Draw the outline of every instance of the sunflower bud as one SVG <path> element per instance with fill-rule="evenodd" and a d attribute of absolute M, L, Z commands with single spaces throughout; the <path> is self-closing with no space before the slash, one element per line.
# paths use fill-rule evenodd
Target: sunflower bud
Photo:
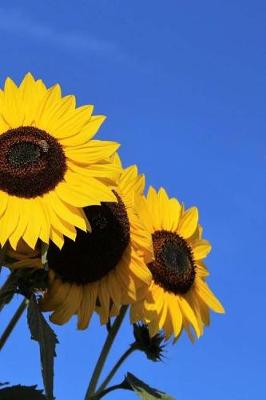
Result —
<path fill-rule="evenodd" d="M 144 352 L 146 354 L 147 358 L 155 362 L 162 360 L 163 352 L 165 347 L 162 343 L 165 339 L 164 335 L 160 332 L 152 337 L 150 336 L 149 331 L 147 325 L 140 323 L 135 323 L 133 333 L 134 333 L 135 341 L 131 346 L 132 346 L 139 350 Z"/>

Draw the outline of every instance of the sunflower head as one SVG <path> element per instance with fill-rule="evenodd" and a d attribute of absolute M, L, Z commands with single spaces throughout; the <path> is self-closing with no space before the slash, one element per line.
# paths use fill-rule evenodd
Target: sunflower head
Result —
<path fill-rule="evenodd" d="M 18 87 L 9 77 L 5 82 L 4 89 L 0 91 L 0 144 L 1 148 L 0 161 L 0 245 L 4 246 L 8 240 L 14 250 L 22 238 L 33 250 L 38 239 L 48 244 L 51 239 L 58 247 L 62 247 L 65 236 L 74 240 L 76 236 L 76 227 L 84 231 L 90 229 L 88 221 L 82 210 L 85 206 L 98 205 L 103 201 L 116 201 L 112 188 L 121 173 L 120 168 L 111 161 L 111 157 L 118 147 L 118 143 L 92 140 L 105 118 L 100 115 L 92 116 L 93 106 L 89 105 L 76 107 L 75 96 L 62 96 L 60 85 L 55 85 L 49 88 L 40 80 L 36 80 L 28 73 Z"/>
<path fill-rule="evenodd" d="M 84 213 L 91 226 L 91 232 L 78 231 L 76 242 L 66 239 L 64 245 L 60 251 L 53 243 L 49 247 L 47 255 L 50 281 L 49 288 L 42 302 L 42 310 L 53 311 L 51 320 L 58 324 L 63 324 L 74 314 L 78 314 L 78 327 L 83 330 L 88 324 L 93 311 L 97 311 L 103 324 L 106 324 L 110 316 L 118 313 L 122 305 L 131 303 L 143 297 L 151 281 L 151 274 L 146 264 L 153 260 L 152 239 L 150 233 L 146 231 L 137 215 L 135 207 L 136 196 L 143 192 L 144 184 L 144 177 L 139 175 L 136 167 L 132 166 L 123 170 L 116 187 L 112 187 L 116 202 L 103 202 L 99 205 L 84 207 Z M 120 161 L 115 156 L 113 160 L 114 164 Z"/>
<path fill-rule="evenodd" d="M 198 211 L 196 207 L 185 210 L 184 206 L 180 204 L 177 199 L 169 198 L 165 190 L 161 189 L 157 192 L 151 187 L 146 197 L 142 196 L 138 202 L 138 209 L 139 215 L 147 229 L 152 235 L 154 254 L 154 260 L 147 264 L 153 278 L 145 300 L 132 305 L 131 312 L 132 323 L 141 320 L 147 323 L 152 336 L 161 329 L 164 329 L 167 339 L 173 334 L 177 339 L 184 328 L 191 337 L 193 337 L 192 327 L 197 337 L 202 334 L 204 326 L 209 324 L 209 309 L 222 313 L 224 310 L 221 304 L 208 287 L 205 281 L 208 273 L 203 260 L 208 254 L 211 249 L 210 243 L 202 238 L 202 228 L 198 222 Z"/>

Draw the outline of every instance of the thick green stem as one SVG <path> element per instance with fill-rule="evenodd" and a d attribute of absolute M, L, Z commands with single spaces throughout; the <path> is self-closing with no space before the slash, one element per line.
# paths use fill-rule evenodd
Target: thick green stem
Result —
<path fill-rule="evenodd" d="M 114 341 L 120 327 L 127 311 L 128 306 L 122 306 L 119 314 L 115 320 L 108 334 L 97 362 L 91 379 L 86 393 L 85 400 L 88 400 L 93 397 L 98 381 L 106 360 L 112 345 Z"/>
<path fill-rule="evenodd" d="M 25 298 L 20 305 L 13 316 L 2 335 L 0 338 L 0 352 L 1 350 L 5 344 L 8 338 L 12 332 L 18 321 L 22 315 L 27 306 L 28 302 L 29 301 Z"/>
<path fill-rule="evenodd" d="M 112 369 L 97 391 L 97 393 L 102 392 L 106 387 L 112 379 L 120 367 L 123 363 L 137 348 L 136 346 L 132 345 L 128 350 L 124 352 Z"/>

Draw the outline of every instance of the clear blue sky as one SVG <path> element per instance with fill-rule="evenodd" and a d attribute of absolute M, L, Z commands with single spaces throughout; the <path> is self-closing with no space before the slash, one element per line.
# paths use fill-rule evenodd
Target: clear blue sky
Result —
<path fill-rule="evenodd" d="M 117 383 L 128 369 L 154 386 L 166 390 L 180 400 L 241 400 L 263 398 L 266 392 L 265 373 L 265 291 L 266 269 L 265 245 L 266 129 L 265 99 L 266 87 L 266 1 L 229 0 L 189 1 L 114 0 L 18 1 L 0 1 L 0 27 L 1 49 L 0 75 L 1 85 L 7 75 L 18 81 L 29 70 L 49 84 L 59 82 L 66 93 L 76 93 L 80 104 L 95 103 L 97 112 L 106 114 L 108 118 L 101 132 L 100 138 L 117 140 L 122 143 L 121 154 L 126 165 L 137 163 L 147 177 L 147 183 L 157 186 L 164 185 L 171 195 L 179 197 L 187 206 L 198 205 L 206 237 L 213 243 L 213 250 L 208 261 L 211 277 L 208 282 L 223 302 L 227 311 L 226 316 L 212 315 L 212 325 L 197 343 L 192 345 L 185 336 L 174 346 L 169 346 L 164 364 L 152 364 L 145 360 L 143 354 L 135 354 L 117 378 Z M 55 392 L 58 400 L 82 399 L 90 373 L 104 335 L 96 317 L 87 332 L 76 332 L 74 320 L 63 328 L 56 329 L 61 343 L 57 350 Z M 0 381 L 42 385 L 39 366 L 37 345 L 30 341 L 24 318 L 19 324 L 0 359 Z M 129 327 L 125 326 L 113 353 L 115 359 L 132 340 Z M 132 393 L 118 392 L 106 398 L 113 400 L 136 399 Z M 2 330 L 11 313 L 12 306 L 1 317 L 0 326 Z"/>

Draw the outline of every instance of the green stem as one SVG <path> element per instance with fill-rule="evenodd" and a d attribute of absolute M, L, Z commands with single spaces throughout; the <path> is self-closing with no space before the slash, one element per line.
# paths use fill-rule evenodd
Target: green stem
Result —
<path fill-rule="evenodd" d="M 126 351 L 125 351 L 116 363 L 106 378 L 101 385 L 97 391 L 97 393 L 102 392 L 106 387 L 112 379 L 120 367 L 123 363 L 137 348 L 137 347 L 133 345 Z"/>
<path fill-rule="evenodd" d="M 92 400 L 98 400 L 105 396 L 107 394 L 115 390 L 120 389 L 132 390 L 129 386 L 124 384 L 124 382 L 123 382 L 120 384 L 114 385 L 98 393 L 89 398 Z"/>
<path fill-rule="evenodd" d="M 5 330 L 0 338 L 0 352 L 1 350 L 5 344 L 8 338 L 12 332 L 18 321 L 22 315 L 27 306 L 28 302 L 29 301 L 25 298 L 21 303 L 20 305 L 11 319 Z"/>
<path fill-rule="evenodd" d="M 14 293 L 14 288 L 12 287 L 13 275 L 11 272 L 8 277 L 1 287 L 0 288 L 0 311 L 4 308 L 5 304 L 7 304 L 12 298 Z M 13 292 L 12 290 L 13 288 Z"/>
<path fill-rule="evenodd" d="M 127 311 L 128 306 L 122 306 L 119 314 L 115 320 L 108 334 L 97 362 L 85 396 L 85 400 L 89 400 L 93 395 L 95 391 L 98 381 L 106 360 L 112 345 L 114 341 L 120 327 Z"/>

